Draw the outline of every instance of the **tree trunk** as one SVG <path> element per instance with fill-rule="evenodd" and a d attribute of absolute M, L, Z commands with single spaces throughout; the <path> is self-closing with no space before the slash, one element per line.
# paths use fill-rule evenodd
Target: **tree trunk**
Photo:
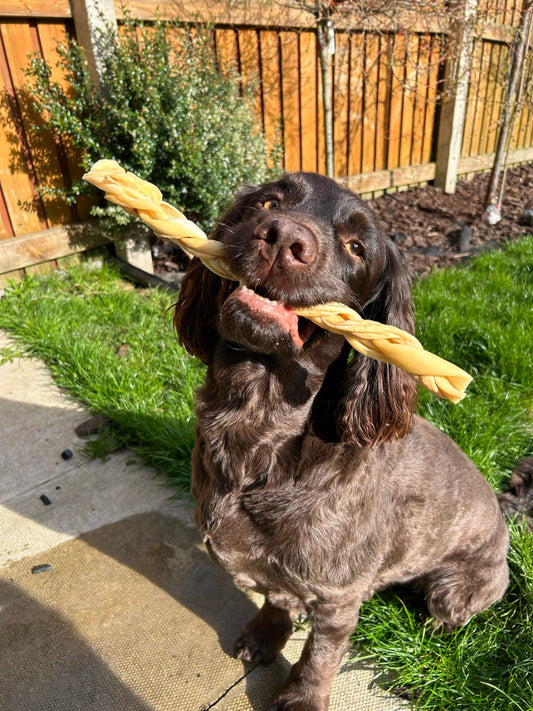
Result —
<path fill-rule="evenodd" d="M 526 49 L 529 39 L 530 29 L 533 13 L 533 0 L 526 0 L 524 4 L 523 16 L 517 32 L 515 46 L 510 49 L 513 53 L 505 101 L 502 112 L 495 156 L 487 190 L 485 206 L 486 209 L 499 201 L 498 189 L 500 182 L 500 178 L 512 125 L 514 125 L 514 117 L 516 106 L 516 94 L 518 82 L 526 57 Z"/>
<path fill-rule="evenodd" d="M 326 176 L 334 178 L 334 152 L 333 129 L 332 83 L 332 75 L 331 58 L 332 54 L 331 39 L 333 28 L 330 16 L 319 16 L 317 20 L 317 36 L 320 60 L 322 85 L 324 122 L 325 153 L 326 161 Z"/>

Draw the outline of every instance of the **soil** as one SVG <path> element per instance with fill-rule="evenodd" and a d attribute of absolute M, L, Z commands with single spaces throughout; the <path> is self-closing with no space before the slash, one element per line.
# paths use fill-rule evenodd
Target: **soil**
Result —
<path fill-rule="evenodd" d="M 436 267 L 448 266 L 466 260 L 480 251 L 493 248 L 527 233 L 533 234 L 533 161 L 508 170 L 501 210 L 501 221 L 494 225 L 488 225 L 484 218 L 484 205 L 489 174 L 478 175 L 473 179 L 459 181 L 454 194 L 446 194 L 441 190 L 432 186 L 412 188 L 403 192 L 387 194 L 370 202 L 390 236 L 410 255 L 416 272 L 421 273 L 427 272 Z"/>
<path fill-rule="evenodd" d="M 391 238 L 410 256 L 415 272 L 419 274 L 427 273 L 433 269 L 463 262 L 481 251 L 497 247 L 524 234 L 533 234 L 533 161 L 507 170 L 504 195 L 501 208 L 501 220 L 495 225 L 488 225 L 484 218 L 484 204 L 488 178 L 488 174 L 479 175 L 472 179 L 459 181 L 454 194 L 446 194 L 441 190 L 432 186 L 411 188 L 401 192 L 387 194 L 369 201 Z M 187 259 L 180 249 L 170 244 L 164 245 L 158 244 L 154 254 L 155 273 L 166 279 L 173 279 L 186 267 Z"/>

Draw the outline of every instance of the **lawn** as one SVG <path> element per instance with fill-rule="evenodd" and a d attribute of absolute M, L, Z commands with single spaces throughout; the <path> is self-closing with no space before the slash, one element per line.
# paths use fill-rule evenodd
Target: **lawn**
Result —
<path fill-rule="evenodd" d="M 18 342 L 14 349 L 0 350 L 0 362 L 21 350 L 44 358 L 58 383 L 94 412 L 109 416 L 114 424 L 97 443 L 91 445 L 92 453 L 101 455 L 122 444 L 135 450 L 167 477 L 178 493 L 187 488 L 193 436 L 193 393 L 203 379 L 203 368 L 177 344 L 168 310 L 174 297 L 163 291 L 138 290 L 120 280 L 111 268 L 92 270 L 80 268 L 39 279 L 31 278 L 9 288 L 0 303 L 0 327 L 8 329 Z M 475 376 L 467 397 L 459 406 L 438 399 L 423 391 L 420 395 L 420 412 L 453 437 L 475 462 L 496 489 L 502 489 L 514 465 L 521 457 L 533 454 L 531 416 L 533 402 L 533 239 L 523 238 L 500 251 L 484 254 L 466 266 L 436 272 L 416 283 L 415 294 L 419 338 L 426 348 L 456 363 Z M 453 634 L 434 635 L 419 600 L 404 590 L 392 590 L 365 603 L 354 639 L 354 657 L 373 656 L 382 673 L 377 679 L 404 691 L 416 708 L 447 710 L 533 710 L 533 536 L 520 525 L 512 525 L 511 584 L 504 600 Z"/>
<path fill-rule="evenodd" d="M 168 476 L 171 484 L 181 491 L 188 489 L 190 473 L 189 464 L 194 438 L 193 393 L 203 380 L 203 367 L 193 358 L 188 356 L 178 344 L 173 331 L 171 313 L 167 311 L 174 299 L 168 292 L 157 290 L 138 290 L 120 279 L 113 269 L 105 266 L 99 270 L 76 268 L 67 273 L 54 272 L 42 279 L 29 278 L 8 290 L 0 303 L 0 326 L 9 330 L 28 352 L 44 359 L 58 384 L 86 405 L 92 412 L 111 417 L 112 427 L 105 431 L 99 441 L 89 445 L 90 454 L 104 456 L 121 445 L 127 445 L 139 453 L 159 471 Z M 10 355 L 0 350 L 0 362 Z"/>

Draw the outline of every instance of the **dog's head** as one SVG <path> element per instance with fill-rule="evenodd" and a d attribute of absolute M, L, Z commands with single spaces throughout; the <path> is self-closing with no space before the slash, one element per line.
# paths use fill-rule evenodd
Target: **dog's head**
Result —
<path fill-rule="evenodd" d="M 285 175 L 278 181 L 242 190 L 211 236 L 225 244 L 231 269 L 240 279 L 241 284 L 226 281 L 208 271 L 198 260 L 194 260 L 184 278 L 175 313 L 175 322 L 181 341 L 190 352 L 209 363 L 220 340 L 272 358 L 292 360 L 322 352 L 329 361 L 324 384 L 316 399 L 317 418 L 329 417 L 340 439 L 374 443 L 404 434 L 408 428 L 416 391 L 411 379 L 395 367 L 352 353 L 342 337 L 327 333 L 305 319 L 297 317 L 292 308 L 336 301 L 353 308 L 366 318 L 390 324 L 413 332 L 409 274 L 395 246 L 379 226 L 371 210 L 361 199 L 332 180 L 316 174 L 297 173 Z"/>

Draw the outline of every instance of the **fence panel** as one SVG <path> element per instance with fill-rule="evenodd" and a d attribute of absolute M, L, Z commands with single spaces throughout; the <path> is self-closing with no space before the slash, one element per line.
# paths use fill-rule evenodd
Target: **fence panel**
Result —
<path fill-rule="evenodd" d="M 41 53 L 54 67 L 52 79 L 56 81 L 64 80 L 55 67 L 57 60 L 55 53 L 56 41 L 64 40 L 73 30 L 69 18 L 61 20 L 33 18 L 0 18 L 0 70 L 2 97 L 0 112 L 2 132 L 0 143 L 0 239 L 40 230 L 78 220 L 80 216 L 75 208 L 69 208 L 63 200 L 42 199 L 38 192 L 38 187 L 58 188 L 70 184 L 72 172 L 79 171 L 76 157 L 66 149 L 57 136 L 37 134 L 31 128 L 41 120 L 33 109 L 24 70 L 29 65 L 29 53 Z"/>
<path fill-rule="evenodd" d="M 352 185 L 370 191 L 433 178 L 442 72 L 447 44 L 447 20 L 442 14 L 415 19 L 401 31 L 385 19 L 346 19 L 336 24 L 333 87 L 335 171 L 338 178 L 364 176 Z M 158 15 L 190 23 L 201 17 L 216 23 L 212 31 L 215 50 L 222 64 L 232 64 L 256 93 L 256 108 L 271 146 L 280 138 L 283 146 L 283 165 L 286 170 L 325 171 L 324 111 L 315 22 L 310 13 L 278 3 L 249 2 L 245 3 L 201 2 L 161 2 Z M 0 5 L 0 160 L 0 238 L 7 238 L 77 221 L 87 215 L 87 204 L 68 207 L 62 200 L 42 200 L 37 189 L 67 186 L 80 172 L 76 155 L 56 136 L 35 136 L 30 127 L 39 120 L 32 109 L 24 74 L 28 52 L 40 52 L 52 65 L 56 65 L 55 44 L 75 32 L 67 0 L 1 0 Z M 479 12 L 492 23 L 473 40 L 471 77 L 461 150 L 463 164 L 487 168 L 487 155 L 494 151 L 504 98 L 504 86 L 511 54 L 509 42 L 521 18 L 522 0 L 479 0 Z M 515 121 L 512 147 L 520 150 L 522 159 L 533 158 L 533 105 L 527 100 Z M 155 20 L 155 4 L 137 0 L 129 5 L 133 16 Z M 533 52 L 529 50 L 527 79 L 533 75 Z M 64 81 L 60 71 L 54 68 L 54 80 Z M 121 17 L 121 4 L 116 0 L 117 17 Z"/>
<path fill-rule="evenodd" d="M 477 39 L 472 54 L 472 73 L 469 89 L 467 110 L 461 156 L 471 157 L 489 154 L 495 151 L 496 144 L 505 97 L 505 89 L 513 49 L 506 43 L 489 39 Z M 515 119 L 512 137 L 510 144 L 513 149 L 530 148 L 533 144 L 533 109 L 531 96 L 524 95 L 524 99 Z M 533 84 L 533 53 L 530 49 L 524 74 L 524 86 Z"/>

